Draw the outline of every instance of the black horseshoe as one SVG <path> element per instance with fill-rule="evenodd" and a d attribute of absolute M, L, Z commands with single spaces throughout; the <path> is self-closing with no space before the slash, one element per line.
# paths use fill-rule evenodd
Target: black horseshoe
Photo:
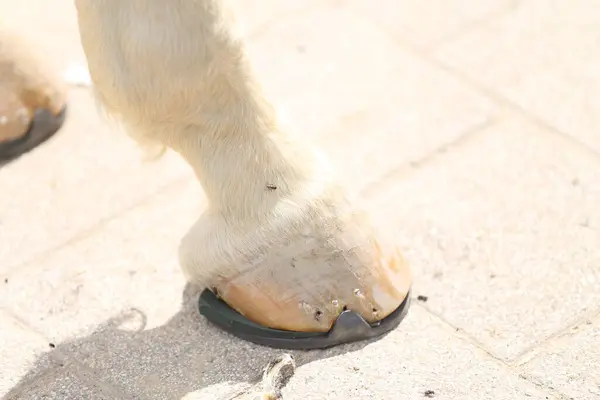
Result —
<path fill-rule="evenodd" d="M 343 311 L 338 317 L 330 331 L 325 333 L 301 332 L 282 330 L 265 327 L 251 321 L 230 307 L 210 290 L 205 288 L 199 299 L 199 308 L 200 314 L 205 316 L 209 321 L 223 330 L 241 339 L 260 345 L 281 349 L 293 349 L 300 350 L 321 349 L 358 341 L 376 338 L 385 334 L 396 328 L 407 314 L 410 304 L 410 291 L 398 308 L 389 315 L 381 320 L 371 324 L 367 322 L 356 312 L 349 310 Z"/>

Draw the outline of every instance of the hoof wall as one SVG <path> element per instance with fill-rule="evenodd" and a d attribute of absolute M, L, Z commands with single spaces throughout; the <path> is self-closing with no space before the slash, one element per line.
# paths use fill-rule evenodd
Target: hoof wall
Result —
<path fill-rule="evenodd" d="M 207 288 L 201 295 L 199 301 L 200 314 L 205 316 L 209 321 L 232 335 L 256 344 L 281 349 L 289 349 L 304 350 L 328 348 L 347 343 L 376 338 L 385 334 L 396 328 L 407 314 L 410 304 L 410 292 L 400 306 L 393 312 L 383 319 L 375 323 L 368 323 L 358 314 L 349 310 L 342 312 L 338 317 L 331 330 L 325 333 L 301 332 L 273 329 L 259 325 L 251 321 L 230 307 Z"/>

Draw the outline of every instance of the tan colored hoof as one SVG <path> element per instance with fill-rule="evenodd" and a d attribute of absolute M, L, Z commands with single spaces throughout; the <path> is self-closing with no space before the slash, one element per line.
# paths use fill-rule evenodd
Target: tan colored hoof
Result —
<path fill-rule="evenodd" d="M 314 241 L 308 243 L 319 243 L 318 247 L 309 247 L 271 268 L 268 260 L 258 267 L 217 284 L 213 289 L 223 301 L 248 319 L 262 326 L 282 330 L 306 332 L 329 332 L 342 311 L 349 310 L 356 312 L 368 323 L 380 321 L 396 310 L 406 299 L 412 283 L 411 273 L 408 264 L 395 246 L 361 237 L 362 231 L 355 228 L 358 233 L 349 229 L 348 234 L 338 232 L 335 240 L 331 238 L 322 242 Z M 290 249 L 284 249 L 280 252 L 286 253 Z"/>
<path fill-rule="evenodd" d="M 66 106 L 66 91 L 61 82 L 47 67 L 42 59 L 38 57 L 35 50 L 21 38 L 6 30 L 0 29 L 0 159 L 7 159 L 15 157 L 31 149 L 41 143 L 58 130 L 62 123 Z"/>

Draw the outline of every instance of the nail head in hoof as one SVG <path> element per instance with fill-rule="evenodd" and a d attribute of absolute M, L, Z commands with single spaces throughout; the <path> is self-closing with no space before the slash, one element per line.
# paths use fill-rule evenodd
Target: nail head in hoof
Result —
<path fill-rule="evenodd" d="M 257 344 L 275 348 L 286 349 L 306 350 L 327 348 L 347 343 L 376 338 L 381 336 L 396 328 L 407 314 L 410 304 L 410 292 L 405 298 L 401 305 L 392 313 L 378 322 L 369 324 L 356 312 L 346 309 L 339 315 L 331 330 L 327 333 L 301 332 L 274 329 L 262 326 L 251 321 L 230 307 L 207 288 L 201 295 L 199 301 L 199 310 L 209 321 L 223 330 L 239 338 Z"/>

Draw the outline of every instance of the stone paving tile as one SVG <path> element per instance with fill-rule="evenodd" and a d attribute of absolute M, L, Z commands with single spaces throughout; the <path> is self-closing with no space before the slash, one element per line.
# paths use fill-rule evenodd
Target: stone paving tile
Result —
<path fill-rule="evenodd" d="M 525 376 L 547 387 L 553 387 L 565 394 L 571 399 L 600 399 L 600 314 L 594 319 L 589 319 L 574 327 L 543 348 L 540 355 L 530 361 L 524 366 Z"/>
<path fill-rule="evenodd" d="M 283 18 L 253 37 L 249 46 L 249 52 L 267 94 L 281 110 L 294 133 L 317 141 L 338 165 L 342 163 L 342 174 L 350 179 L 357 189 L 366 182 L 423 156 L 442 145 L 455 140 L 468 130 L 485 123 L 496 110 L 477 93 L 464 87 L 462 83 L 422 61 L 402 51 L 389 36 L 379 30 L 374 23 L 358 17 L 347 10 L 323 6 L 317 10 Z M 327 34 L 312 27 L 326 27 Z"/>
<path fill-rule="evenodd" d="M 0 310 L 0 397 L 7 395 L 20 380 L 29 381 L 33 379 L 45 370 L 56 365 L 56 361 L 47 355 L 51 350 L 48 342 L 40 335 L 32 331 L 7 313 Z M 4 283 L 0 283 L 1 288 Z"/>
<path fill-rule="evenodd" d="M 520 378 L 511 370 L 455 335 L 454 329 L 444 325 L 417 305 L 412 307 L 410 313 L 400 327 L 381 340 L 354 351 L 336 355 L 300 367 L 284 391 L 284 399 L 289 400 L 327 399 L 332 400 L 376 399 L 381 400 L 416 399 L 431 398 L 449 400 L 493 399 L 498 400 L 539 399 L 555 399 L 551 395 Z"/>
<path fill-rule="evenodd" d="M 76 89 L 70 92 L 70 113 L 63 129 L 51 140 L 15 161 L 0 168 L 0 193 L 11 193 L 0 198 L 0 276 L 7 273 L 13 266 L 33 258 L 38 254 L 58 246 L 83 230 L 89 229 L 103 219 L 111 216 L 147 197 L 174 180 L 191 175 L 190 169 L 177 155 L 169 153 L 161 160 L 153 162 L 147 161 L 139 147 L 115 126 L 103 122 L 97 112 L 91 95 L 85 90 Z"/>
<path fill-rule="evenodd" d="M 204 204 L 204 198 L 198 184 L 189 180 L 170 190 L 155 196 L 146 204 L 141 205 L 117 220 L 109 222 L 93 235 L 53 253 L 38 264 L 12 271 L 0 292 L 0 304 L 57 343 L 76 335 L 86 333 L 119 312 L 130 307 L 143 310 L 156 308 L 160 313 L 170 306 L 179 307 L 181 300 L 181 291 L 185 283 L 176 259 L 179 240 L 199 216 Z M 170 315 L 152 315 L 146 311 L 146 326 L 160 325 L 163 319 L 168 319 Z"/>
<path fill-rule="evenodd" d="M 309 10 L 314 9 L 319 2 L 315 0 L 287 0 L 283 1 L 279 0 L 225 0 L 225 3 L 229 5 L 234 12 L 238 26 L 246 36 L 251 37 L 256 34 L 259 34 L 272 23 L 277 20 L 286 18 L 290 15 L 295 15 L 303 13 Z"/>
<path fill-rule="evenodd" d="M 429 47 L 445 40 L 477 23 L 482 22 L 515 6 L 518 0 L 488 0 L 484 1 L 472 0 L 431 0 L 426 2 L 417 0 L 380 0 L 375 3 L 368 0 L 329 0 L 328 3 L 333 4 L 340 8 L 350 9 L 359 15 L 373 19 L 383 28 L 401 40 L 423 48 Z"/>
<path fill-rule="evenodd" d="M 408 177 L 390 177 L 388 192 L 373 195 L 371 204 L 382 227 L 396 230 L 408 259 L 414 268 L 416 294 L 428 296 L 427 307 L 478 340 L 499 357 L 510 360 L 577 320 L 580 316 L 597 308 L 600 301 L 600 252 L 597 245 L 600 241 L 600 161 L 558 137 L 517 120 L 508 120 L 473 136 L 467 141 L 432 160 Z"/>
<path fill-rule="evenodd" d="M 600 135 L 597 130 L 600 125 L 600 82 L 597 78 L 597 72 L 600 67 L 600 54 L 597 50 L 600 39 L 600 9 L 594 0 L 558 1 L 532 0 L 523 2 L 514 11 L 492 21 L 487 25 L 468 33 L 440 48 L 436 55 L 442 61 L 465 72 L 471 77 L 506 97 L 530 113 L 581 141 L 600 153 Z"/>
<path fill-rule="evenodd" d="M 81 371 L 74 367 L 67 368 L 58 368 L 51 372 L 46 373 L 43 377 L 22 391 L 14 396 L 8 396 L 7 400 L 113 400 L 127 400 L 129 398 L 111 388 L 99 385 L 92 381 L 80 378 Z"/>

